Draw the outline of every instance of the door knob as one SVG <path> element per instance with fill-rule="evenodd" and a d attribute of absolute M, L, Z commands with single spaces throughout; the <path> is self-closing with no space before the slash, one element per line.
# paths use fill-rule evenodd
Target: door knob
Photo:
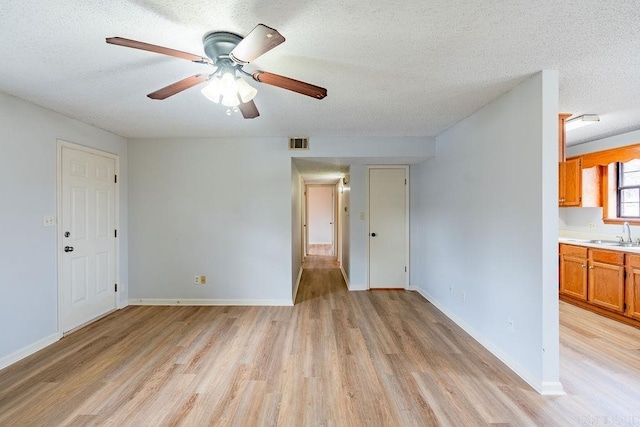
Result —
<path fill-rule="evenodd" d="M 75 249 L 71 246 L 65 246 L 64 251 L 67 252 L 73 252 L 74 250 Z"/>
<path fill-rule="evenodd" d="M 376 237 L 376 233 L 374 232 L 372 233 L 371 234 L 372 237 Z"/>

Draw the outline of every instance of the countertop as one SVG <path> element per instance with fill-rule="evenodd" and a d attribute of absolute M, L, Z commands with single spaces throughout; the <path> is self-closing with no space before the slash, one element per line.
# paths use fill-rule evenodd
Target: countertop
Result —
<path fill-rule="evenodd" d="M 620 240 L 610 236 L 604 237 L 600 236 L 590 237 L 585 237 L 584 235 L 580 237 L 559 237 L 558 241 L 561 243 L 600 249 L 623 252 L 640 254 L 640 245 L 628 246 L 619 246 L 608 244 L 601 244 L 592 242 L 592 240 L 615 241 Z"/>

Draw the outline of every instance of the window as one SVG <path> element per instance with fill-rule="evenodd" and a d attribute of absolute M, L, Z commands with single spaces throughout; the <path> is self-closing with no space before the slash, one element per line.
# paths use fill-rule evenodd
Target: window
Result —
<path fill-rule="evenodd" d="M 617 193 L 617 213 L 619 218 L 627 218 L 640 219 L 640 159 L 635 159 L 624 163 L 620 162 L 617 164 L 618 168 Z"/>

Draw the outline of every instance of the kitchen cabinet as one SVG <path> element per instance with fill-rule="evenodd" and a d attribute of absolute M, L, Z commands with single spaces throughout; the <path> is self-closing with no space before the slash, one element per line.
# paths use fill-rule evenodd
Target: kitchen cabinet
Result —
<path fill-rule="evenodd" d="M 559 207 L 602 207 L 601 190 L 601 180 L 602 172 L 599 166 L 594 166 L 590 168 L 583 168 L 582 157 L 568 159 L 567 161 L 559 163 Z"/>
<path fill-rule="evenodd" d="M 559 247 L 559 296 L 561 300 L 573 304 L 602 315 L 640 328 L 640 254 L 636 252 L 628 252 L 621 250 L 604 249 L 576 244 L 569 244 L 561 243 Z"/>
<path fill-rule="evenodd" d="M 627 311 L 626 315 L 634 319 L 640 320 L 640 255 L 633 255 L 629 254 L 627 257 L 627 276 L 626 283 L 627 293 L 626 295 Z"/>
<path fill-rule="evenodd" d="M 564 207 L 577 207 L 581 205 L 582 173 L 580 157 L 559 163 L 559 206 Z"/>
<path fill-rule="evenodd" d="M 624 253 L 613 251 L 594 249 L 588 249 L 588 289 L 587 293 L 589 302 L 600 307 L 620 313 L 625 313 L 625 276 Z"/>
<path fill-rule="evenodd" d="M 582 247 L 563 244 L 560 247 L 560 293 L 580 300 L 587 301 L 587 281 L 588 277 L 587 272 L 587 264 L 588 260 L 587 255 L 588 251 L 586 247 Z"/>

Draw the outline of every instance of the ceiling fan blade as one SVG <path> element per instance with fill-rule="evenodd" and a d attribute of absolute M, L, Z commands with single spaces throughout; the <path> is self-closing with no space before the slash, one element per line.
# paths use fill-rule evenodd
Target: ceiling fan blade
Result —
<path fill-rule="evenodd" d="M 238 108 L 239 108 L 242 114 L 245 119 L 250 119 L 255 118 L 259 116 L 259 113 L 255 104 L 253 100 L 250 101 L 246 103 L 243 103 L 239 104 Z"/>
<path fill-rule="evenodd" d="M 241 40 L 229 54 L 230 58 L 235 62 L 241 64 L 245 64 L 251 62 L 263 54 L 284 42 L 285 38 L 276 30 L 259 23 L 248 35 Z"/>
<path fill-rule="evenodd" d="M 210 74 L 196 74 L 196 75 L 189 77 L 165 87 L 147 95 L 149 98 L 161 100 L 176 94 L 189 88 L 206 81 L 210 79 Z"/>
<path fill-rule="evenodd" d="M 296 92 L 305 95 L 318 99 L 322 99 L 327 96 L 327 89 L 307 83 L 272 73 L 261 71 L 252 72 L 252 77 L 257 81 Z"/>
<path fill-rule="evenodd" d="M 153 52 L 197 62 L 212 64 L 212 61 L 208 58 L 185 52 L 160 46 L 138 41 L 128 39 L 119 37 L 113 37 L 109 38 L 106 38 L 106 43 Z"/>

